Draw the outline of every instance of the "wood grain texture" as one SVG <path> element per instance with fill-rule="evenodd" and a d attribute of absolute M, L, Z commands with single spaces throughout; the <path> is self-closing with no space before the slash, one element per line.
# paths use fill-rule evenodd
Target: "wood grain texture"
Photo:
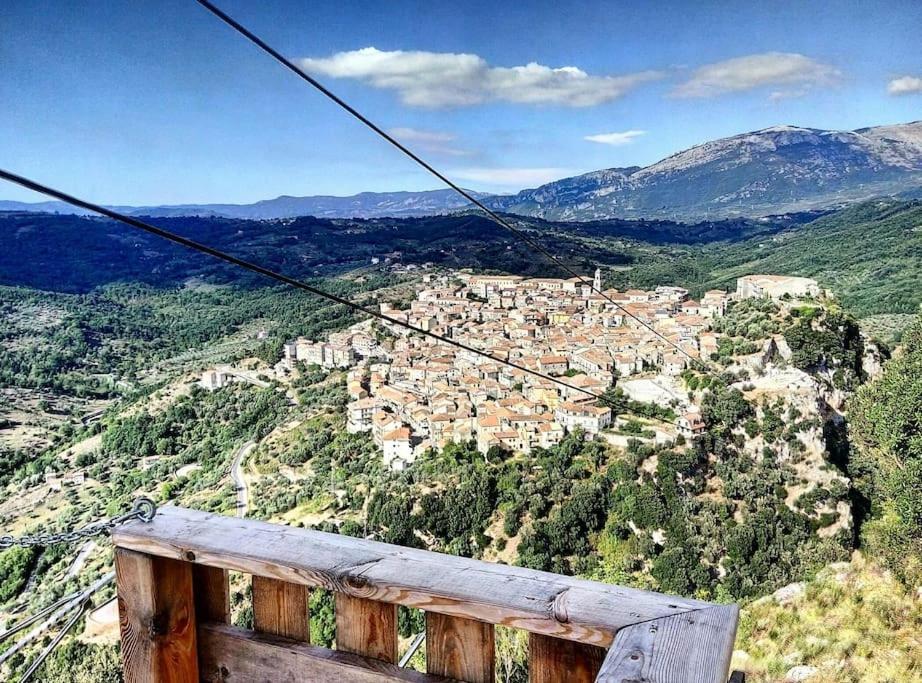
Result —
<path fill-rule="evenodd" d="M 528 655 L 529 667 L 529 683 L 558 683 L 562 681 L 569 683 L 593 683 L 596 679 L 607 651 L 602 648 L 538 634 L 530 634 Z"/>
<path fill-rule="evenodd" d="M 604 662 L 597 680 L 601 683 L 633 683 L 638 680 L 647 683 L 727 683 L 730 661 L 738 620 L 738 607 L 731 605 L 712 607 L 628 627 L 619 632 Z"/>
<path fill-rule="evenodd" d="M 224 623 L 230 623 L 229 580 L 227 570 L 204 565 L 196 564 L 193 568 L 193 588 L 197 618 L 199 622 L 210 621 Z"/>
<path fill-rule="evenodd" d="M 397 663 L 398 656 L 397 605 L 358 598 L 341 593 L 335 593 L 336 634 L 336 648 L 340 651 L 353 653 L 382 660 L 391 663 Z"/>
<path fill-rule="evenodd" d="M 393 681 L 412 683 L 447 683 L 446 679 L 399 667 L 379 660 L 327 649 L 268 634 L 261 634 L 221 624 L 207 623 L 199 627 L 199 640 L 202 651 L 201 680 L 210 683 L 301 683 L 381 683 Z"/>
<path fill-rule="evenodd" d="M 316 586 L 362 598 L 405 605 L 447 615 L 469 618 L 605 647 L 611 645 L 615 632 L 625 626 L 708 607 L 709 603 L 594 582 L 523 568 L 496 564 L 354 538 L 171 507 L 161 508 L 152 523 L 130 522 L 113 531 L 115 545 L 165 557 L 184 558 L 194 556 L 196 562 L 300 584 Z"/>
<path fill-rule="evenodd" d="M 309 642 L 309 587 L 255 575 L 252 578 L 252 596 L 254 629 L 259 632 Z"/>
<path fill-rule="evenodd" d="M 171 558 L 156 557 L 118 548 L 115 557 L 117 594 L 121 636 L 124 680 L 129 683 L 196 683 L 199 679 L 195 613 L 191 565 Z"/>
<path fill-rule="evenodd" d="M 495 651 L 494 626 L 485 622 L 433 613 L 426 613 L 426 649 L 427 671 L 432 674 L 460 680 L 469 683 L 493 683 L 495 679 Z"/>

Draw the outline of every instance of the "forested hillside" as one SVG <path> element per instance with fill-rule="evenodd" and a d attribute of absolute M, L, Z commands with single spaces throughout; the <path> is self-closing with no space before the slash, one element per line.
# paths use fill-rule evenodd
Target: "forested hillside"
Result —
<path fill-rule="evenodd" d="M 871 318 L 886 337 L 896 335 L 922 303 L 922 225 L 922 202 L 873 201 L 829 214 L 800 214 L 757 220 L 740 219 L 687 224 L 665 221 L 619 220 L 578 223 L 556 223 L 520 218 L 519 226 L 576 270 L 589 273 L 600 265 L 609 284 L 621 288 L 677 283 L 690 288 L 695 296 L 712 287 L 733 288 L 737 276 L 762 272 L 814 277 L 859 318 Z M 535 256 L 508 232 L 479 215 L 461 215 L 410 219 L 332 220 L 309 218 L 257 221 L 202 217 L 151 219 L 158 225 L 296 277 L 307 278 L 333 275 L 371 264 L 373 260 L 494 270 L 534 276 L 562 276 L 559 268 Z M 141 282 L 158 287 L 175 287 L 194 277 L 251 287 L 265 282 L 201 255 L 106 220 L 45 214 L 0 214 L 0 233 L 11 236 L 0 256 L 0 284 L 79 293 L 114 282 Z"/>
<path fill-rule="evenodd" d="M 844 306 L 860 317 L 883 314 L 915 314 L 922 302 L 922 217 L 922 202 L 875 201 L 854 207 L 820 218 L 797 229 L 784 231 L 767 238 L 755 238 L 736 245 L 728 244 L 716 258 L 711 270 L 711 282 L 726 282 L 747 272 L 791 273 L 815 278 L 836 294 Z"/>
<path fill-rule="evenodd" d="M 230 360 L 264 372 L 280 359 L 282 341 L 303 335 L 316 340 L 359 319 L 347 309 L 246 277 L 102 220 L 44 215 L 5 215 L 0 223 L 16 237 L 1 258 L 0 310 L 4 319 L 0 365 L 0 520 L 14 533 L 61 530 L 117 513 L 139 495 L 232 515 L 237 507 L 229 470 L 241 447 L 254 444 L 241 474 L 251 487 L 249 516 L 720 601 L 740 601 L 745 608 L 739 645 L 756 682 L 777 681 L 795 666 L 815 667 L 820 681 L 907 680 L 922 667 L 911 629 L 920 612 L 912 592 L 921 567 L 919 469 L 921 321 L 911 328 L 878 379 L 870 376 L 887 357 L 859 331 L 859 316 L 908 315 L 918 308 L 922 205 L 877 201 L 834 214 L 695 224 L 627 220 L 584 224 L 527 222 L 533 234 L 585 273 L 600 265 L 609 284 L 621 287 L 680 284 L 698 293 L 752 271 L 813 275 L 835 295 L 796 302 L 754 299 L 736 302 L 712 326 L 721 338 L 706 370 L 688 370 L 675 379 L 701 405 L 704 432 L 695 439 L 655 439 L 677 417 L 671 408 L 632 401 L 616 386 L 605 397 L 618 419 L 602 440 L 586 440 L 576 431 L 555 446 L 525 454 L 458 444 L 427 452 L 403 472 L 388 470 L 370 436 L 345 431 L 346 375 L 300 364 L 290 381 L 204 391 L 195 384 L 202 369 Z M 472 215 L 446 218 L 371 221 L 158 219 L 160 223 L 372 305 L 410 302 L 422 276 L 447 265 L 508 272 L 555 274 L 493 225 Z M 0 618 L 40 606 L 102 572 L 112 558 L 102 543 L 80 576 L 68 575 L 79 549 L 63 546 L 7 552 L 0 560 Z M 43 671 L 48 681 L 119 679 L 114 645 L 80 640 L 59 650 Z M 312 630 L 320 644 L 331 642 L 333 627 L 330 597 L 318 590 L 312 600 Z M 892 649 L 888 660 L 864 647 L 836 648 L 828 622 Z M 504 681 L 523 681 L 521 647 L 501 638 Z M 236 623 L 252 620 L 247 585 L 234 583 L 232 599 Z M 48 494 L 47 479 L 78 471 L 87 477 L 83 485 Z M 898 586 L 908 602 L 901 608 L 864 585 L 875 580 Z M 419 613 L 401 609 L 400 632 L 406 640 L 422 627 Z M 800 584 L 805 581 L 801 602 L 787 603 L 769 595 Z M 12 660 L 20 672 L 34 651 Z"/>

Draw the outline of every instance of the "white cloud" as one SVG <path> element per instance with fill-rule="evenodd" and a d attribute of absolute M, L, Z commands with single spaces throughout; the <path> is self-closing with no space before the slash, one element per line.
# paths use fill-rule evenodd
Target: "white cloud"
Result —
<path fill-rule="evenodd" d="M 799 98 L 804 96 L 808 93 L 808 89 L 804 88 L 788 90 L 776 90 L 771 92 L 768 97 L 769 101 L 774 103 L 789 99 Z"/>
<path fill-rule="evenodd" d="M 572 170 L 561 168 L 464 168 L 451 170 L 450 175 L 459 179 L 493 186 L 512 187 L 520 189 L 544 184 L 572 174 Z"/>
<path fill-rule="evenodd" d="M 308 73 L 359 80 L 376 88 L 396 91 L 406 105 L 432 108 L 466 106 L 495 101 L 529 104 L 550 104 L 577 107 L 593 106 L 616 99 L 641 83 L 662 77 L 660 72 L 648 71 L 618 76 L 592 76 L 574 66 L 553 68 L 533 62 L 523 66 L 495 67 L 478 55 L 419 51 L 383 51 L 373 47 L 338 53 L 326 58 L 305 58 L 297 62 Z"/>
<path fill-rule="evenodd" d="M 386 131 L 400 141 L 409 144 L 412 148 L 449 156 L 468 156 L 472 153 L 450 144 L 456 140 L 455 134 L 444 132 L 422 130 L 406 127 L 396 127 Z"/>
<path fill-rule="evenodd" d="M 647 133 L 643 130 L 627 130 L 629 131 L 607 133 L 585 136 L 584 140 L 597 143 L 615 146 L 623 146 L 631 143 L 637 138 Z"/>
<path fill-rule="evenodd" d="M 797 53 L 768 52 L 740 57 L 702 66 L 695 70 L 689 80 L 674 89 L 673 95 L 679 97 L 706 97 L 770 86 L 797 86 L 776 93 L 801 92 L 806 88 L 834 84 L 838 79 L 841 73 L 832 66 Z"/>
<path fill-rule="evenodd" d="M 922 93 L 922 77 L 916 77 L 907 75 L 902 77 L 891 80 L 888 84 L 888 93 L 892 95 L 900 95 Z"/>

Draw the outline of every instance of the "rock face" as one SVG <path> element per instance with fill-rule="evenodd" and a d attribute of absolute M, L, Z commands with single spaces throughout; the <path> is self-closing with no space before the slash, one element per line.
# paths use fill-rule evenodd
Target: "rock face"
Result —
<path fill-rule="evenodd" d="M 786 126 L 779 126 L 703 143 L 643 168 L 613 168 L 557 181 L 510 197 L 493 197 L 488 201 L 493 207 L 508 211 L 558 220 L 588 220 L 620 217 L 685 218 L 752 216 L 839 205 L 860 199 L 909 191 L 922 187 L 922 121 L 912 123 L 846 131 L 834 131 Z"/>
<path fill-rule="evenodd" d="M 804 665 L 799 665 L 791 668 L 786 674 L 784 679 L 785 683 L 797 683 L 808 680 L 816 674 L 818 668 Z"/>
<path fill-rule="evenodd" d="M 783 587 L 774 592 L 772 596 L 777 603 L 781 605 L 787 605 L 797 601 L 805 593 L 805 586 L 804 582 L 796 582 Z"/>
<path fill-rule="evenodd" d="M 764 405 L 783 405 L 783 412 L 794 409 L 802 422 L 803 429 L 797 432 L 797 445 L 783 439 L 777 444 L 779 461 L 792 469 L 797 478 L 786 486 L 786 503 L 791 510 L 799 510 L 824 523 L 816 532 L 821 537 L 831 537 L 844 530 L 851 529 L 853 522 L 851 507 L 844 497 L 850 485 L 850 480 L 829 464 L 824 426 L 827 422 L 841 422 L 844 392 L 830 388 L 829 384 L 799 369 L 769 365 L 762 374 L 734 384 L 756 408 L 757 417 L 764 418 Z M 745 451 L 755 459 L 759 459 L 766 443 L 762 434 L 745 440 Z M 746 437 L 744 430 L 739 430 L 740 437 Z"/>

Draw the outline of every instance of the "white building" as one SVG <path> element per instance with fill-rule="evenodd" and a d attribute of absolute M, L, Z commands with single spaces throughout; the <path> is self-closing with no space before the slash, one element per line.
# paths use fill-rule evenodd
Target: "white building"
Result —
<path fill-rule="evenodd" d="M 818 296 L 821 292 L 818 283 L 813 279 L 801 277 L 772 275 L 749 275 L 738 278 L 736 294 L 739 299 L 768 297 L 777 300 L 786 295 L 791 297 L 810 296 Z"/>
<path fill-rule="evenodd" d="M 372 398 L 364 398 L 347 404 L 347 432 L 352 433 L 371 431 L 373 427 L 373 418 L 376 407 L 376 401 Z"/>
<path fill-rule="evenodd" d="M 217 366 L 217 367 L 204 371 L 199 384 L 208 391 L 213 391 L 227 386 L 236 379 L 228 366 Z"/>
<path fill-rule="evenodd" d="M 676 424 L 677 429 L 680 434 L 688 438 L 699 435 L 705 431 L 706 426 L 700 414 L 696 412 L 689 412 L 682 415 L 677 419 Z"/>
<path fill-rule="evenodd" d="M 589 434 L 597 434 L 611 424 L 612 416 L 610 408 L 585 403 L 579 404 L 571 402 L 561 402 L 555 412 L 555 419 L 569 431 L 572 431 L 579 427 Z"/>
<path fill-rule="evenodd" d="M 402 427 L 384 434 L 383 439 L 383 458 L 384 464 L 394 470 L 402 470 L 414 461 L 414 454 L 411 442 L 410 428 Z"/>

